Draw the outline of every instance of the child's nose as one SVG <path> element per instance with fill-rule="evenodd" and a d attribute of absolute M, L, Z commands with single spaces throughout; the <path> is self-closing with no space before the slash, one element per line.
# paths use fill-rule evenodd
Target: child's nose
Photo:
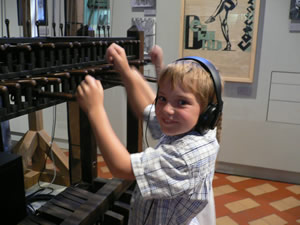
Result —
<path fill-rule="evenodd" d="M 164 111 L 169 114 L 174 114 L 175 111 L 173 106 L 169 103 L 167 103 L 164 108 Z"/>

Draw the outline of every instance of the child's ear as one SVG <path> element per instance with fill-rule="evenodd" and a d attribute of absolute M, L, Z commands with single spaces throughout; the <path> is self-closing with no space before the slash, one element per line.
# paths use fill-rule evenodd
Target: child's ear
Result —
<path fill-rule="evenodd" d="M 198 125 L 205 129 L 213 129 L 215 126 L 216 120 L 218 119 L 217 112 L 217 106 L 215 104 L 211 103 L 207 106 L 206 110 L 199 116 L 197 127 Z"/>
<path fill-rule="evenodd" d="M 222 113 L 223 107 L 223 102 L 221 94 L 222 86 L 222 81 L 218 71 L 212 63 L 208 60 L 207 59 L 196 56 L 190 56 L 182 58 L 181 58 L 176 61 L 188 60 L 192 60 L 199 63 L 200 66 L 209 73 L 211 78 L 213 82 L 215 93 L 217 99 L 217 103 L 216 104 L 210 103 L 204 113 L 201 114 L 199 118 L 197 126 L 201 126 L 202 128 L 209 129 L 213 129 L 216 125 L 219 118 Z"/>

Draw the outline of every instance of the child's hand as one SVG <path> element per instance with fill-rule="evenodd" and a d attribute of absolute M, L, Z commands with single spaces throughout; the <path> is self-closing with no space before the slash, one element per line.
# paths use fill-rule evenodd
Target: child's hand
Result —
<path fill-rule="evenodd" d="M 108 62 L 109 63 L 113 63 L 116 70 L 122 74 L 126 73 L 126 72 L 130 71 L 130 67 L 128 63 L 127 57 L 124 49 L 120 46 L 114 43 L 110 45 L 106 52 L 106 58 Z"/>
<path fill-rule="evenodd" d="M 163 62 L 163 51 L 161 47 L 157 45 L 155 45 L 151 50 L 149 54 L 150 54 L 151 59 L 152 63 L 155 67 L 156 72 L 157 76 L 159 75 L 163 67 L 164 67 Z"/>
<path fill-rule="evenodd" d="M 104 93 L 103 88 L 99 80 L 97 80 L 93 77 L 89 75 L 88 74 L 85 78 L 77 88 L 76 96 L 78 104 L 85 113 L 91 113 L 96 109 L 100 107 L 103 107 Z"/>
<path fill-rule="evenodd" d="M 149 54 L 150 54 L 151 59 L 152 63 L 156 66 L 161 66 L 163 63 L 163 52 L 160 46 L 156 45 L 151 49 L 151 50 Z"/>

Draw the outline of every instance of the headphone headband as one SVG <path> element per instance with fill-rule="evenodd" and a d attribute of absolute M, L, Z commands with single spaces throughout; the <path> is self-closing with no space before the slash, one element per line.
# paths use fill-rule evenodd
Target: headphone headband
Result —
<path fill-rule="evenodd" d="M 221 79 L 219 74 L 217 70 L 213 64 L 208 60 L 207 59 L 195 56 L 187 56 L 189 57 L 184 57 L 177 60 L 176 61 L 190 60 L 198 62 L 210 75 L 212 79 L 216 95 L 217 101 L 217 103 L 214 110 L 213 109 L 213 114 L 215 114 L 215 116 L 212 120 L 211 123 L 213 123 L 209 125 L 210 128 L 214 128 L 215 127 L 219 117 L 222 112 L 223 108 L 223 102 L 221 96 Z"/>

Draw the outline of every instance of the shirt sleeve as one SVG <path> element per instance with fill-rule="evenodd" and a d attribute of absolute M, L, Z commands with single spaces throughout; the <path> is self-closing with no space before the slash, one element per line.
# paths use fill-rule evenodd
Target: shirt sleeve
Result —
<path fill-rule="evenodd" d="M 155 110 L 155 105 L 153 104 L 149 104 L 144 110 L 143 116 L 144 118 L 145 123 L 146 121 L 146 126 L 149 128 L 152 138 L 157 140 L 157 139 L 161 138 L 163 134 L 160 128 L 159 122 L 158 121 L 156 117 Z"/>
<path fill-rule="evenodd" d="M 131 161 L 134 174 L 139 188 L 142 196 L 146 199 L 155 198 L 173 198 L 177 196 L 185 193 L 189 189 L 190 183 L 190 177 L 187 165 L 183 158 L 179 155 L 174 146 L 170 145 L 162 145 L 155 149 L 151 148 L 147 148 L 144 152 L 133 154 L 131 156 Z"/>

